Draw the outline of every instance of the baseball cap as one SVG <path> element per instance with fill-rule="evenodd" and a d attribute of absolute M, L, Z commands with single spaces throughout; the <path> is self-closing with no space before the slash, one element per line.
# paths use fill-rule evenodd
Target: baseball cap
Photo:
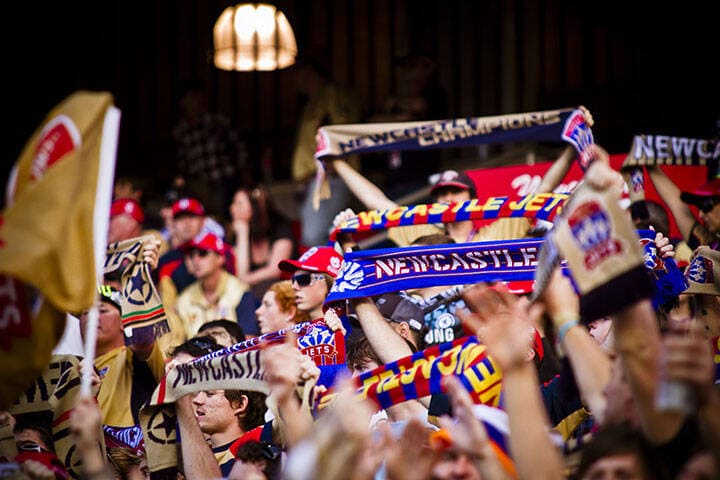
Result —
<path fill-rule="evenodd" d="M 183 254 L 193 249 L 212 251 L 220 255 L 224 255 L 225 251 L 225 245 L 222 239 L 213 233 L 209 232 L 203 232 L 182 247 Z"/>
<path fill-rule="evenodd" d="M 205 212 L 204 208 L 201 202 L 194 198 L 188 197 L 184 197 L 186 198 L 181 198 L 175 201 L 172 206 L 172 213 L 174 218 L 182 214 L 185 214 L 199 216 L 204 216 Z"/>
<path fill-rule="evenodd" d="M 122 296 L 121 292 L 114 287 L 110 285 L 98 285 L 98 291 L 100 295 L 100 300 L 111 304 L 114 306 L 122 313 Z"/>
<path fill-rule="evenodd" d="M 288 272 L 293 272 L 296 270 L 305 270 L 313 272 L 321 272 L 329 274 L 334 278 L 338 275 L 342 262 L 343 257 L 332 247 L 326 246 L 315 246 L 308 249 L 298 260 L 291 260 L 287 259 L 283 260 L 278 263 L 278 268 L 283 271 Z"/>
<path fill-rule="evenodd" d="M 720 200 L 720 178 L 715 178 L 704 183 L 691 191 L 683 191 L 680 196 L 682 201 L 686 203 L 699 206 L 709 200 Z"/>
<path fill-rule="evenodd" d="M 418 331 L 424 331 L 424 312 L 419 306 L 407 298 L 401 295 L 393 293 L 381 295 L 376 302 L 376 306 L 384 318 L 389 321 L 397 323 L 406 322 L 411 329 Z"/>
<path fill-rule="evenodd" d="M 720 282 L 720 253 L 707 246 L 700 246 L 695 251 L 685 271 L 685 276 L 690 286 L 682 293 L 713 295 L 720 296 L 720 288 L 718 285 Z"/>
<path fill-rule="evenodd" d="M 112 202 L 110 212 L 110 218 L 120 215 L 128 215 L 139 223 L 143 223 L 144 219 L 144 213 L 139 203 L 133 199 L 123 198 L 122 199 L 118 199 Z"/>
<path fill-rule="evenodd" d="M 445 170 L 436 177 L 435 176 L 431 177 L 431 188 L 430 193 L 433 194 L 439 189 L 445 187 L 454 187 L 469 191 L 472 197 L 476 197 L 474 183 L 464 171 L 450 170 Z"/>

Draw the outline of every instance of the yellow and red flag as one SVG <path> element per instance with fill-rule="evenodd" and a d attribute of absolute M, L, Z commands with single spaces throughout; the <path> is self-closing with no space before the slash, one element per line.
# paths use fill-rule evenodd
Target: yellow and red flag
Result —
<path fill-rule="evenodd" d="M 97 231 L 103 221 L 106 229 L 114 170 L 120 112 L 113 105 L 113 96 L 107 92 L 79 91 L 69 96 L 51 111 L 27 143 L 13 169 L 9 186 L 7 207 L 0 215 L 0 365 L 0 408 L 5 409 L 44 371 L 64 327 L 65 312 L 78 312 L 88 309 L 95 301 L 97 277 L 96 270 Z"/>

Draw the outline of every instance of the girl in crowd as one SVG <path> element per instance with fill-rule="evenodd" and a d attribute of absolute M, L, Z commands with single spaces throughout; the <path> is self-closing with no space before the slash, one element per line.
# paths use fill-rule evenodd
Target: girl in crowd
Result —
<path fill-rule="evenodd" d="M 292 229 L 289 221 L 276 209 L 268 192 L 263 186 L 251 189 L 242 188 L 237 190 L 230 208 L 232 220 L 232 228 L 235 234 L 236 269 L 238 278 L 248 283 L 257 297 L 261 298 L 267 289 L 272 283 L 281 279 L 281 272 L 277 265 L 280 260 L 293 257 L 295 245 Z"/>

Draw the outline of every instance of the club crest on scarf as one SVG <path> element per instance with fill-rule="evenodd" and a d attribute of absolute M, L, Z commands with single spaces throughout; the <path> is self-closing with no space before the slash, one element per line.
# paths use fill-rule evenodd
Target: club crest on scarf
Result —
<path fill-rule="evenodd" d="M 587 269 L 591 270 L 609 256 L 621 253 L 623 249 L 622 245 L 617 239 L 611 238 L 611 223 L 607 214 L 596 201 L 590 200 L 574 210 L 568 219 L 568 223 L 574 239 L 584 253 L 584 262 Z"/>
<path fill-rule="evenodd" d="M 644 191 L 644 175 L 643 170 L 638 168 L 639 169 L 633 169 L 630 176 L 630 187 L 634 193 L 639 193 Z"/>
<path fill-rule="evenodd" d="M 643 249 L 643 256 L 646 268 L 655 271 L 661 271 L 665 270 L 665 263 L 662 258 L 658 256 L 657 248 L 654 240 L 647 238 L 640 238 L 640 244 Z"/>
<path fill-rule="evenodd" d="M 713 267 L 711 259 L 701 256 L 696 256 L 691 262 L 689 266 L 687 275 L 690 280 L 696 283 L 703 284 L 710 284 L 714 283 Z"/>
<path fill-rule="evenodd" d="M 362 266 L 355 262 L 343 262 L 343 266 L 336 282 L 335 281 L 330 291 L 337 292 L 342 292 L 359 289 L 363 283 L 365 279 Z"/>
<path fill-rule="evenodd" d="M 297 342 L 299 350 L 305 355 L 313 359 L 314 363 L 319 366 L 324 365 L 332 365 L 344 362 L 344 348 L 339 344 L 338 339 L 343 337 L 336 335 L 340 332 L 333 332 L 322 322 L 313 323 L 311 330 L 303 336 L 298 337 Z"/>
<path fill-rule="evenodd" d="M 580 160 L 580 164 L 583 169 L 587 168 L 590 162 L 587 156 L 582 154 L 588 147 L 594 143 L 594 139 L 591 131 L 585 120 L 583 113 L 579 109 L 573 111 L 566 120 L 561 134 L 561 138 L 574 146 L 578 152 L 581 152 Z"/>

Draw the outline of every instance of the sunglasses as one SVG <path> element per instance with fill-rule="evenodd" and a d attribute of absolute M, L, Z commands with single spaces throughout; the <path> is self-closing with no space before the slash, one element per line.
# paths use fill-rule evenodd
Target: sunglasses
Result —
<path fill-rule="evenodd" d="M 186 256 L 187 256 L 191 258 L 197 255 L 198 256 L 202 258 L 203 258 L 209 255 L 210 251 L 211 250 L 194 249 L 187 251 Z"/>
<path fill-rule="evenodd" d="M 714 206 L 715 208 L 716 203 L 717 202 L 712 199 L 704 199 L 698 206 L 699 209 L 704 213 L 708 213 L 713 210 Z"/>
<path fill-rule="evenodd" d="M 300 287 L 304 287 L 308 286 L 312 284 L 316 281 L 324 278 L 322 274 L 306 273 L 302 273 L 300 274 L 296 274 L 291 277 L 291 281 L 295 283 Z"/>

